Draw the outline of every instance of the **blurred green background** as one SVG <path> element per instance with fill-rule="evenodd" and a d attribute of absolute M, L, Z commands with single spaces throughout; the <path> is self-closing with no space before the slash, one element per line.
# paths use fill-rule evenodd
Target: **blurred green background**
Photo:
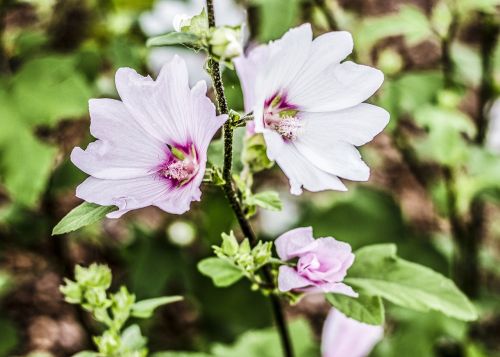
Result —
<path fill-rule="evenodd" d="M 193 204 L 190 213 L 179 217 L 150 208 L 130 213 L 120 220 L 107 220 L 64 236 L 50 237 L 52 227 L 80 201 L 74 196 L 75 186 L 86 177 L 68 161 L 70 149 L 90 143 L 87 101 L 93 97 L 117 97 L 113 80 L 115 71 L 124 65 L 155 76 L 160 66 L 177 52 L 187 60 L 193 82 L 208 78 L 203 72 L 204 57 L 181 47 L 146 49 L 146 38 L 172 30 L 172 18 L 178 13 L 196 14 L 202 8 L 202 1 L 152 0 L 0 0 L 0 356 L 67 356 L 91 346 L 90 337 L 100 330 L 92 319 L 76 307 L 65 303 L 57 289 L 64 276 L 71 276 L 75 264 L 106 263 L 113 269 L 115 287 L 125 283 L 140 299 L 173 294 L 185 295 L 186 301 L 162 308 L 142 326 L 151 350 L 216 350 L 219 356 L 262 356 L 261 344 L 270 343 L 268 330 L 249 332 L 271 326 L 269 304 L 244 281 L 228 289 L 215 289 L 209 279 L 196 272 L 196 262 L 211 254 L 210 245 L 220 242 L 220 232 L 238 228 L 220 190 L 205 186 L 202 202 Z M 427 314 L 389 308 L 386 337 L 373 352 L 373 356 L 465 356 L 469 357 L 500 356 L 500 104 L 500 47 L 497 42 L 500 20 L 499 0 L 249 0 L 245 1 L 215 0 L 217 20 L 222 24 L 246 23 L 248 45 L 279 38 L 290 27 L 309 21 L 317 35 L 332 30 L 349 30 L 355 38 L 355 51 L 349 59 L 382 69 L 387 79 L 373 101 L 391 112 L 390 126 L 362 151 L 373 172 L 369 183 L 349 184 L 349 193 L 331 192 L 290 196 L 285 176 L 276 168 L 257 175 L 256 186 L 278 190 L 285 206 L 282 212 L 261 211 L 253 223 L 263 237 L 271 239 L 292 227 L 312 224 L 316 236 L 332 236 L 350 243 L 355 248 L 372 243 L 395 242 L 401 255 L 452 277 L 479 307 L 481 319 L 468 325 L 435 313 Z M 302 356 L 316 356 L 321 327 L 330 305 L 312 296 L 286 311 L 291 319 L 297 319 L 293 332 Z M 242 111 L 241 89 L 233 71 L 223 71 L 230 106 Z M 214 141 L 210 151 L 212 161 L 220 160 L 221 145 Z M 235 157 L 241 149 L 243 132 L 236 134 Z"/>

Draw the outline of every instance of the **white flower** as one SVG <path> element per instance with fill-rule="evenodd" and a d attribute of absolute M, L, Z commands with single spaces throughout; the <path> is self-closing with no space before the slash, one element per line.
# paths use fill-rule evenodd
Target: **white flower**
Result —
<path fill-rule="evenodd" d="M 173 60 L 165 64 L 156 80 L 138 74 L 130 68 L 120 68 L 116 74 L 116 85 L 121 101 L 109 99 L 92 99 L 89 103 L 91 122 L 90 133 L 98 139 L 83 150 L 78 147 L 72 151 L 71 160 L 79 168 L 90 176 L 77 187 L 76 195 L 86 201 L 103 205 L 116 205 L 119 209 L 108 214 L 108 218 L 117 218 L 131 210 L 153 205 L 167 212 L 181 214 L 189 210 L 192 201 L 199 201 L 201 196 L 200 186 L 205 172 L 208 145 L 216 132 L 227 119 L 226 115 L 216 116 L 215 107 L 206 95 L 206 83 L 201 81 L 191 88 L 188 84 L 188 73 L 184 61 L 176 56 Z"/>
<path fill-rule="evenodd" d="M 387 125 L 390 115 L 383 109 L 363 102 L 379 88 L 383 81 L 383 74 L 379 70 L 348 61 L 340 63 L 353 49 L 352 36 L 346 32 L 331 32 L 318 37 L 313 41 L 309 23 L 288 31 L 280 40 L 255 48 L 245 57 L 239 57 L 234 60 L 245 98 L 245 110 L 254 112 L 256 132 L 264 134 L 269 158 L 275 160 L 289 178 L 292 194 L 300 194 L 303 188 L 311 191 L 332 190 L 347 190 L 338 177 L 364 182 L 369 176 L 369 168 L 362 160 L 356 147 L 367 143 Z"/>

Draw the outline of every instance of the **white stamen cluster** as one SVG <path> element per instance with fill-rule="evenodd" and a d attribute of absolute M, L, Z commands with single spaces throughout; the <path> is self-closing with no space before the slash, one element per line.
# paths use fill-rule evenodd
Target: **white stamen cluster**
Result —
<path fill-rule="evenodd" d="M 293 116 L 287 116 L 282 118 L 274 124 L 275 130 L 284 138 L 290 140 L 294 140 L 296 139 L 300 129 L 302 128 L 302 123 L 297 117 Z"/>
<path fill-rule="evenodd" d="M 168 167 L 163 170 L 163 175 L 167 178 L 176 180 L 180 182 L 184 181 L 192 177 L 196 170 L 194 165 L 192 162 L 182 161 L 178 161 L 171 163 Z"/>

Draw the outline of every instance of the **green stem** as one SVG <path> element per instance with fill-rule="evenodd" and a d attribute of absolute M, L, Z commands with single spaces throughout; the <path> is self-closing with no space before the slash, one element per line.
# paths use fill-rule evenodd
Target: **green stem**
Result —
<path fill-rule="evenodd" d="M 244 235 L 248 238 L 252 245 L 256 244 L 258 240 L 249 222 L 246 218 L 236 189 L 233 184 L 232 175 L 232 156 L 233 128 L 232 123 L 229 121 L 224 124 L 223 131 L 224 155 L 222 176 L 225 182 L 222 187 L 231 207 L 234 212 L 240 226 Z M 270 295 L 271 304 L 282 345 L 285 357 L 293 357 L 293 350 L 285 318 L 279 297 L 273 294 Z M 211 76 L 215 91 L 219 114 L 228 114 L 229 112 L 220 71 L 220 67 L 218 62 L 211 58 L 208 61 L 209 72 Z M 213 0 L 206 0 L 208 20 L 210 27 L 215 27 L 215 15 L 213 5 Z M 270 283 L 272 282 L 272 277 L 269 269 L 263 269 L 265 279 Z"/>

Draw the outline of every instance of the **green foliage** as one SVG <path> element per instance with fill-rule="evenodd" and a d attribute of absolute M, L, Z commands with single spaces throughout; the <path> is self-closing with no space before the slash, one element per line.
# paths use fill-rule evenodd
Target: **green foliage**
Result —
<path fill-rule="evenodd" d="M 413 5 L 404 5 L 400 7 L 399 12 L 380 17 L 374 17 L 365 19 L 355 33 L 356 44 L 360 49 L 364 50 L 372 48 L 378 41 L 391 36 L 403 36 L 410 46 L 432 37 L 433 35 L 429 22 L 426 16 L 420 9 Z"/>
<path fill-rule="evenodd" d="M 198 269 L 202 274 L 207 276 L 211 278 L 214 284 L 218 287 L 226 287 L 232 285 L 244 276 L 244 272 L 230 262 L 222 259 L 214 257 L 210 257 L 203 260 L 198 263 Z"/>
<path fill-rule="evenodd" d="M 418 142 L 416 146 L 417 152 L 425 159 L 430 159 L 444 166 L 455 166 L 465 162 L 468 154 L 468 148 L 463 136 L 465 135 L 471 138 L 475 135 L 475 127 L 469 117 L 457 109 L 452 109 L 430 106 L 424 106 L 415 112 L 415 121 L 422 126 L 429 130 L 428 136 Z"/>
<path fill-rule="evenodd" d="M 296 18 L 299 13 L 300 7 L 300 0 L 252 0 L 253 3 L 259 8 L 261 16 L 258 37 L 261 42 L 265 42 L 276 39 L 283 35 L 286 31 L 295 25 Z M 279 13 L 279 17 L 275 15 Z"/>
<path fill-rule="evenodd" d="M 338 294 L 327 294 L 326 297 L 329 303 L 333 305 L 337 309 L 349 317 L 364 323 L 374 325 L 383 325 L 385 320 L 385 315 L 384 306 L 382 300 L 379 296 L 373 296 L 361 294 L 356 298 L 354 298 Z"/>
<path fill-rule="evenodd" d="M 53 228 L 52 235 L 56 235 L 63 234 L 74 231 L 87 225 L 92 224 L 102 219 L 109 213 L 118 209 L 114 206 L 100 206 L 96 204 L 87 202 L 83 202 L 78 206 L 73 209 Z"/>
<path fill-rule="evenodd" d="M 162 297 L 149 299 L 140 301 L 135 303 L 132 307 L 131 316 L 141 318 L 149 318 L 152 316 L 155 309 L 163 305 L 169 304 L 174 302 L 181 301 L 183 298 L 180 296 L 165 296 L 167 297 Z"/>
<path fill-rule="evenodd" d="M 355 262 L 349 270 L 348 277 L 345 282 L 369 295 L 379 296 L 395 304 L 408 308 L 420 311 L 436 310 L 452 317 L 466 321 L 477 319 L 477 313 L 474 307 L 452 281 L 426 267 L 396 257 L 396 246 L 392 244 L 381 244 L 364 247 L 355 252 L 356 256 Z"/>
<path fill-rule="evenodd" d="M 124 285 L 115 293 L 108 293 L 112 278 L 110 269 L 104 265 L 93 264 L 87 268 L 77 265 L 75 269 L 75 281 L 65 278 L 65 283 L 60 289 L 68 303 L 81 305 L 86 310 L 90 312 L 96 320 L 106 326 L 106 330 L 99 336 L 93 338 L 99 353 L 88 351 L 79 352 L 78 356 L 110 356 L 139 357 L 147 355 L 146 338 L 142 336 L 139 326 L 133 325 L 123 328 L 130 317 L 143 318 L 150 318 L 157 307 L 179 301 L 183 298 L 176 296 L 159 298 L 137 301 L 135 295 L 130 293 Z"/>
<path fill-rule="evenodd" d="M 0 317 L 0 336 L 2 336 L 0 339 L 0 356 L 8 356 L 12 355 L 13 349 L 17 346 L 20 341 L 18 332 L 14 324 L 9 320 Z"/>
<path fill-rule="evenodd" d="M 266 147 L 263 135 L 261 134 L 253 134 L 255 135 L 247 136 L 244 140 L 244 144 L 243 149 L 241 154 L 241 158 L 244 165 L 247 166 L 250 172 L 255 173 L 262 171 L 266 169 L 270 169 L 274 164 L 267 156 L 266 151 Z"/>
<path fill-rule="evenodd" d="M 90 88 L 83 77 L 77 72 L 74 57 L 52 56 L 27 61 L 22 67 L 10 80 L 6 90 L 0 90 L 0 105 L 2 109 L 2 119 L 0 123 L 0 150 L 1 154 L 0 165 L 2 180 L 10 195 L 18 202 L 31 207 L 35 206 L 46 185 L 53 166 L 56 153 L 56 149 L 42 142 L 34 135 L 36 127 L 40 125 L 53 126 L 62 119 L 76 118 L 86 114 L 87 110 L 87 101 L 91 94 Z"/>
<path fill-rule="evenodd" d="M 262 357 L 273 357 L 281 355 L 281 346 L 278 334 L 275 329 L 266 329 L 264 330 L 247 332 L 240 336 L 234 344 L 230 346 L 219 344 L 214 345 L 212 349 L 212 355 L 219 357 L 253 357 L 257 356 Z M 317 348 L 317 344 L 314 340 L 311 329 L 306 321 L 302 320 L 295 320 L 289 324 L 290 332 L 290 337 L 293 342 L 294 352 L 297 357 L 310 357 L 318 354 Z"/>
<path fill-rule="evenodd" d="M 148 39 L 146 45 L 149 47 L 159 46 L 180 45 L 189 45 L 197 43 L 199 41 L 199 37 L 195 34 L 183 32 L 171 32 L 164 35 L 159 36 Z"/>
<path fill-rule="evenodd" d="M 245 203 L 248 205 L 255 205 L 269 210 L 276 211 L 280 211 L 282 208 L 282 203 L 277 192 L 273 191 L 265 191 L 254 194 L 252 194 L 246 198 Z"/>
<path fill-rule="evenodd" d="M 75 58 L 69 57 L 50 56 L 32 60 L 23 65 L 22 69 L 12 78 L 12 94 L 16 107 L 26 123 L 30 125 L 53 125 L 62 119 L 77 118 L 87 114 L 87 103 L 92 94 L 89 86 L 76 68 Z"/>
<path fill-rule="evenodd" d="M 258 288 L 262 281 L 260 277 L 256 273 L 262 266 L 270 262 L 271 258 L 272 242 L 265 242 L 260 241 L 251 249 L 248 239 L 244 239 L 239 245 L 232 231 L 228 234 L 222 233 L 222 243 L 220 247 L 213 246 L 214 251 L 218 258 L 211 257 L 205 259 L 198 263 L 198 270 L 203 274 L 211 278 L 216 286 L 221 287 L 226 287 L 233 284 L 245 276 L 253 283 L 255 288 Z"/>

